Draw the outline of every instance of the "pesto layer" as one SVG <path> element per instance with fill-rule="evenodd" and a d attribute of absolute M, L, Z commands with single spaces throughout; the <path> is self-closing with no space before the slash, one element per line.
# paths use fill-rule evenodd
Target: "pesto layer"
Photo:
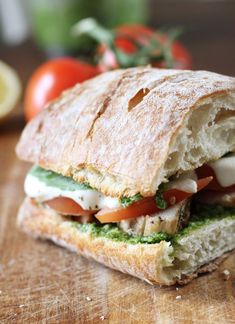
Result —
<path fill-rule="evenodd" d="M 88 233 L 94 237 L 104 237 L 110 239 L 114 241 L 125 242 L 131 244 L 154 244 L 164 240 L 167 241 L 171 241 L 174 245 L 180 239 L 184 236 L 188 236 L 190 234 L 194 231 L 204 226 L 206 226 L 216 221 L 221 220 L 227 218 L 231 218 L 235 220 L 235 208 L 218 206 L 206 205 L 197 205 L 194 209 L 190 220 L 188 226 L 183 229 L 173 236 L 165 233 L 155 233 L 147 236 L 135 235 L 128 234 L 124 232 L 114 224 L 107 224 L 103 225 L 94 223 L 81 224 L 76 222 L 72 222 L 72 225 L 77 229 L 82 232 Z"/>
<path fill-rule="evenodd" d="M 194 231 L 204 226 L 206 226 L 216 221 L 224 219 L 229 218 L 235 219 L 235 207 L 226 207 L 219 205 L 214 205 L 198 204 L 198 203 L 193 206 L 192 213 L 188 226 L 183 229 L 172 237 L 171 242 L 175 243 L 184 236 L 186 236 L 190 234 Z"/>
<path fill-rule="evenodd" d="M 70 191 L 83 190 L 92 189 L 96 191 L 95 189 L 91 187 L 88 183 L 80 183 L 75 181 L 70 177 L 66 177 L 52 171 L 44 169 L 38 166 L 34 166 L 29 172 L 29 176 L 30 175 L 36 178 L 41 182 L 43 182 L 46 186 L 51 187 L 57 188 L 61 190 L 66 190 Z M 120 200 L 121 205 L 125 208 L 129 207 L 132 204 L 142 199 L 143 198 L 139 193 L 131 197 L 121 197 Z M 156 194 L 155 199 L 158 208 L 163 209 L 167 209 L 167 204 L 162 195 L 162 191 L 166 187 L 162 184 Z"/>
<path fill-rule="evenodd" d="M 72 178 L 63 176 L 52 171 L 48 170 L 46 170 L 38 166 L 34 166 L 30 171 L 29 174 L 35 177 L 45 184 L 50 187 L 54 187 L 58 188 L 62 190 L 66 190 L 73 191 L 80 190 L 93 189 L 88 185 L 90 184 L 75 182 Z"/>
<path fill-rule="evenodd" d="M 151 244 L 158 243 L 163 240 L 168 241 L 170 240 L 170 236 L 168 234 L 164 233 L 155 233 L 149 236 L 133 235 L 128 234 L 123 231 L 115 224 L 107 224 L 103 225 L 94 223 L 90 223 L 82 224 L 76 222 L 72 222 L 72 225 L 80 231 L 82 232 L 89 233 L 91 236 L 96 237 L 106 237 L 104 238 L 110 239 L 114 241 L 119 241 L 126 242 L 132 244 L 144 243 Z"/>
<path fill-rule="evenodd" d="M 73 191 L 80 190 L 85 190 L 92 189 L 96 191 L 96 190 L 91 187 L 88 183 L 80 183 L 75 181 L 70 177 L 66 177 L 62 175 L 49 170 L 44 169 L 38 166 L 33 166 L 29 172 L 29 176 L 30 175 L 38 179 L 39 181 L 43 183 L 48 187 L 57 188 L 61 190 Z M 120 202 L 122 206 L 126 208 L 127 207 L 137 201 L 143 198 L 140 194 L 137 194 L 131 197 L 124 197 L 120 198 Z"/>

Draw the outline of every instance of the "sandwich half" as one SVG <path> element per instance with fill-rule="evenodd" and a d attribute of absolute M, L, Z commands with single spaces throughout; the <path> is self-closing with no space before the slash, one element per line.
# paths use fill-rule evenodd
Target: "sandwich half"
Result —
<path fill-rule="evenodd" d="M 26 176 L 25 185 L 26 197 L 19 211 L 18 223 L 22 230 L 35 237 L 51 240 L 60 245 L 112 268 L 132 275 L 154 284 L 169 285 L 188 282 L 200 273 L 214 270 L 220 261 L 235 249 L 235 78 L 204 71 L 188 71 L 168 70 L 142 67 L 108 72 L 76 86 L 62 94 L 60 98 L 52 102 L 34 119 L 25 128 L 16 149 L 20 159 L 33 163 L 33 167 Z"/>

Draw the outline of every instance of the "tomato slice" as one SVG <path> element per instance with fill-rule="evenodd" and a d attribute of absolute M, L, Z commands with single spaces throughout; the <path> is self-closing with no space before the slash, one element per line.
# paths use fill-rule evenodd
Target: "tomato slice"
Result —
<path fill-rule="evenodd" d="M 63 215 L 83 216 L 87 216 L 95 213 L 97 211 L 95 210 L 85 210 L 78 204 L 73 200 L 69 198 L 65 197 L 57 197 L 50 200 L 44 202 L 50 207 L 59 213 Z"/>
<path fill-rule="evenodd" d="M 212 176 L 213 178 L 213 179 L 209 184 L 206 189 L 207 190 L 217 191 L 228 192 L 234 192 L 235 190 L 235 185 L 232 185 L 228 187 L 222 187 L 219 183 L 216 177 L 216 175 L 212 168 L 208 165 L 204 165 L 195 170 L 198 177 L 201 178 L 207 176 Z"/>
<path fill-rule="evenodd" d="M 106 208 L 98 212 L 95 216 L 101 223 L 114 222 L 119 222 L 119 221 L 137 217 L 145 215 L 150 215 L 157 212 L 162 211 L 157 205 L 154 197 L 148 197 L 140 200 L 125 208 L 110 209 Z M 174 205 L 188 198 L 195 193 L 189 193 L 185 192 L 175 189 L 171 189 L 163 193 L 163 197 L 169 207 Z M 197 181 L 197 191 L 199 191 L 208 185 L 212 181 L 213 177 L 207 177 Z"/>

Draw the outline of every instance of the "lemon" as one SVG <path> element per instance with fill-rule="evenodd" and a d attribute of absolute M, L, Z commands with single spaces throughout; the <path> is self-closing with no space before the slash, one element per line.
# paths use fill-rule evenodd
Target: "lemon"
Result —
<path fill-rule="evenodd" d="M 14 108 L 16 104 L 20 98 L 22 92 L 22 88 L 20 80 L 15 70 L 5 63 L 1 61 L 0 62 L 0 120 L 7 116 Z"/>

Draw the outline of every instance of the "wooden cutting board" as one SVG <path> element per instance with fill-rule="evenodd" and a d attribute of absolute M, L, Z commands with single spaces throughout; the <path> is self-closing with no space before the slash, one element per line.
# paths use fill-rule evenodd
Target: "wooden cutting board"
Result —
<path fill-rule="evenodd" d="M 235 323 L 235 254 L 227 259 L 215 273 L 202 276 L 186 286 L 180 287 L 161 288 L 149 285 L 139 280 L 115 271 L 110 270 L 96 263 L 85 259 L 56 246 L 49 242 L 38 241 L 28 237 L 16 228 L 16 216 L 18 208 L 24 197 L 23 188 L 23 182 L 26 171 L 29 166 L 17 160 L 14 152 L 14 148 L 20 133 L 22 123 L 19 119 L 14 119 L 0 130 L 0 323 L 154 323 Z M 231 274 L 229 280 L 225 281 L 222 271 L 227 268 Z"/>

